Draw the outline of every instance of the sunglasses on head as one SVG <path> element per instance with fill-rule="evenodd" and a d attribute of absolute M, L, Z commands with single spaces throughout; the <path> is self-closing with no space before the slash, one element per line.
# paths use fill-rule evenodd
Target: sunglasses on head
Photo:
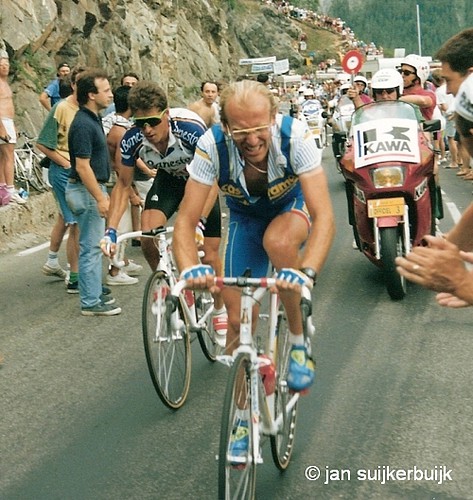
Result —
<path fill-rule="evenodd" d="M 396 91 L 396 88 L 389 88 L 385 89 L 373 89 L 374 94 L 380 95 L 384 93 L 391 94 Z"/>
<path fill-rule="evenodd" d="M 399 69 L 398 72 L 403 75 L 406 76 L 415 75 L 416 73 L 417 72 L 403 69 Z"/>
<path fill-rule="evenodd" d="M 134 124 L 139 128 L 145 128 L 146 126 L 155 127 L 159 125 L 163 121 L 162 119 L 167 110 L 168 109 L 164 109 L 159 115 L 135 118 L 133 120 Z"/>

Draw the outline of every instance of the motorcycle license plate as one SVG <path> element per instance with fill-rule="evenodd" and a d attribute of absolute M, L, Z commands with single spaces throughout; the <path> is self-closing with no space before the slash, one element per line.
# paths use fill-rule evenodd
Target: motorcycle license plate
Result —
<path fill-rule="evenodd" d="M 404 215 L 404 200 L 401 196 L 397 198 L 390 198 L 376 199 L 368 200 L 368 217 L 373 218 L 393 216 L 400 216 Z"/>

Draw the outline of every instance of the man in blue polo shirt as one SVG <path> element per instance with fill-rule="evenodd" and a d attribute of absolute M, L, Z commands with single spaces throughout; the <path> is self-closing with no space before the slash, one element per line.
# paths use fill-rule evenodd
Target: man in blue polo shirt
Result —
<path fill-rule="evenodd" d="M 63 62 L 58 65 L 57 73 L 56 78 L 49 83 L 44 89 L 40 95 L 39 100 L 45 109 L 49 111 L 61 98 L 59 90 L 59 83 L 61 79 L 70 74 L 71 70 L 69 64 Z"/>
<path fill-rule="evenodd" d="M 105 229 L 105 218 L 107 217 L 110 203 L 105 184 L 110 177 L 111 165 L 105 134 L 103 130 L 99 113 L 111 103 L 113 95 L 107 76 L 102 70 L 90 70 L 83 73 L 77 83 L 77 100 L 80 107 L 70 127 L 68 138 L 71 165 L 70 176 L 66 192 L 66 199 L 78 222 L 79 228 L 79 291 L 82 316 L 109 316 L 119 314 L 122 309 L 112 305 L 115 301 L 109 296 L 103 295 L 102 284 L 102 254 L 99 243 Z"/>

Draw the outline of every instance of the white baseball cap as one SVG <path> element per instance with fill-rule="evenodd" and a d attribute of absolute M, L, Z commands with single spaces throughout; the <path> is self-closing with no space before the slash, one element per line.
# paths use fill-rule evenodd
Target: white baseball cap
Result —
<path fill-rule="evenodd" d="M 461 116 L 467 120 L 473 122 L 473 74 L 471 74 L 462 84 L 460 87 L 455 100 L 455 111 Z"/>
<path fill-rule="evenodd" d="M 0 49 L 0 59 L 9 59 L 9 56 L 7 51 L 2 49 Z"/>

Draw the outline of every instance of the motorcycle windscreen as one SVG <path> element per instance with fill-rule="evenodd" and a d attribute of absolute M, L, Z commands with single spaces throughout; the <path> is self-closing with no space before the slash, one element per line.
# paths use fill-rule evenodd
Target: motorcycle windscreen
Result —
<path fill-rule="evenodd" d="M 402 118 L 376 119 L 353 125 L 352 134 L 355 169 L 361 168 L 367 166 L 377 163 L 397 161 L 397 162 L 420 163 L 420 151 L 418 133 L 418 121 Z"/>

